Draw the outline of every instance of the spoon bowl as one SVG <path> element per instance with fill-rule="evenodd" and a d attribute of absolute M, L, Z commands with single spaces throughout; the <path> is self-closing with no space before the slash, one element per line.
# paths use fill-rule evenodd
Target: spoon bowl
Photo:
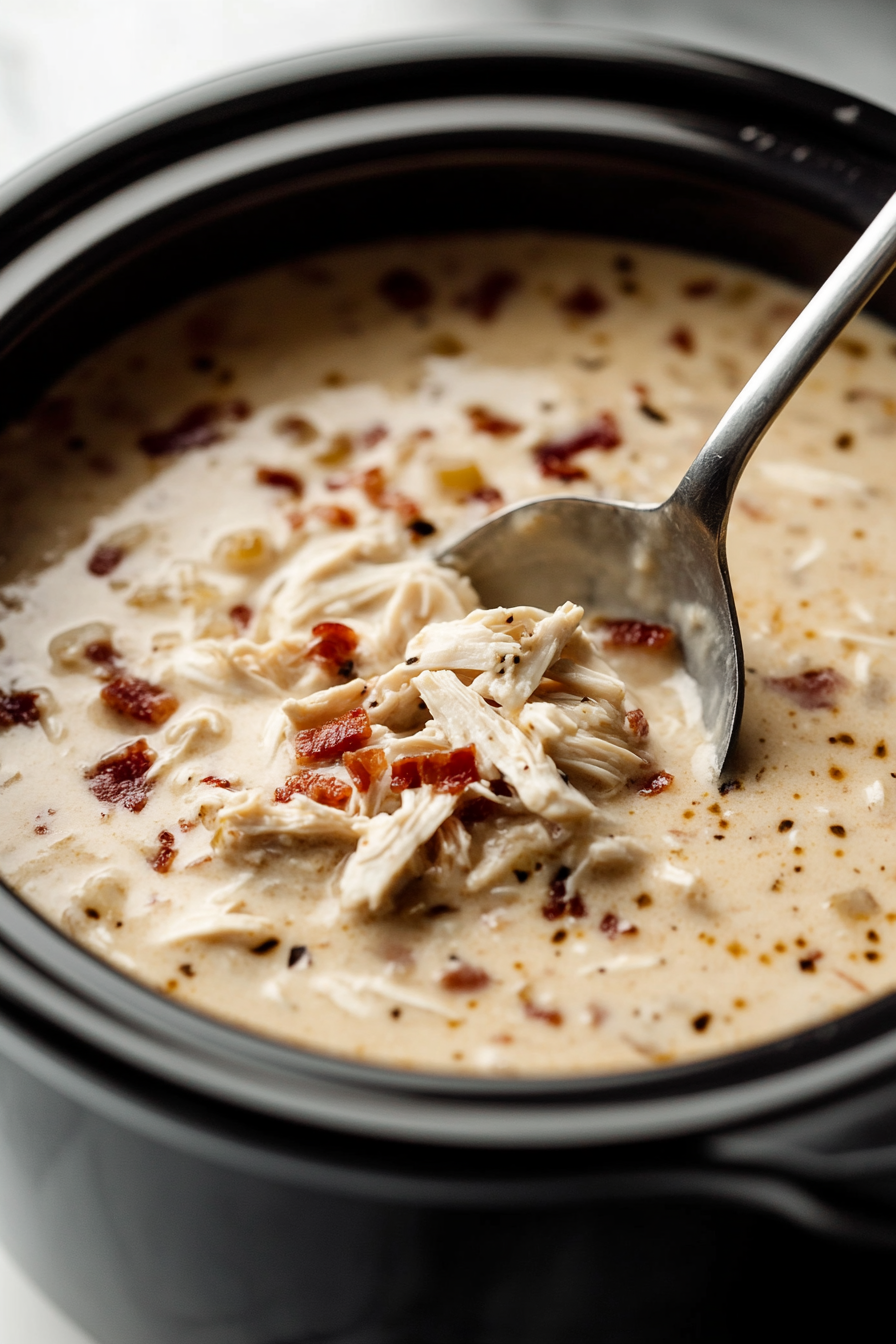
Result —
<path fill-rule="evenodd" d="M 452 543 L 438 558 L 470 578 L 485 606 L 527 604 L 551 610 L 568 599 L 605 618 L 639 619 L 671 626 L 678 636 L 686 668 L 699 687 L 705 729 L 717 774 L 724 775 L 736 746 L 744 699 L 744 668 L 740 632 L 727 566 L 726 532 L 733 497 L 744 468 L 770 425 L 837 337 L 896 266 L 896 198 L 894 194 L 772 350 L 727 411 L 669 499 L 660 504 L 613 502 L 568 495 L 542 497 L 506 508 Z"/>

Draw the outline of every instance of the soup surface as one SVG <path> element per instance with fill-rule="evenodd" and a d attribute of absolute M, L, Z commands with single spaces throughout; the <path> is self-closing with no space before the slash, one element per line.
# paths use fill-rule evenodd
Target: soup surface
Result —
<path fill-rule="evenodd" d="M 177 1000 L 240 1025 L 324 1051 L 411 1068 L 541 1074 L 640 1068 L 743 1047 L 840 1014 L 894 987 L 896 737 L 895 348 L 890 331 L 863 318 L 840 340 L 770 433 L 745 475 L 731 519 L 730 560 L 749 673 L 736 781 L 719 791 L 695 693 L 670 632 L 573 608 L 482 610 L 467 580 L 435 563 L 432 552 L 503 504 L 554 491 L 656 501 L 672 490 L 715 422 L 806 298 L 792 287 L 710 259 L 610 242 L 515 235 L 382 245 L 301 262 L 216 290 L 134 331 L 76 368 L 2 444 L 1 872 L 12 887 L 90 951 Z"/>

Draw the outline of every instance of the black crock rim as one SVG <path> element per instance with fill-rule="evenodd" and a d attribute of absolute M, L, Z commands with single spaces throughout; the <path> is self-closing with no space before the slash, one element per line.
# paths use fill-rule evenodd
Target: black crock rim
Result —
<path fill-rule="evenodd" d="M 722 1127 L 842 1090 L 896 1066 L 896 993 L 832 1021 L 746 1050 L 649 1071 L 571 1077 L 501 1078 L 409 1072 L 324 1055 L 266 1038 L 215 1020 L 149 990 L 73 943 L 4 886 L 0 888 L 0 986 L 8 996 L 71 1034 L 145 1071 L 208 1096 L 287 1119 L 390 1137 L 445 1143 L 545 1147 L 666 1136 Z M 863 151 L 896 163 L 896 116 L 847 94 L 780 71 L 682 47 L 571 28 L 522 25 L 505 31 L 406 39 L 296 57 L 221 77 L 155 102 L 82 137 L 19 174 L 0 190 L 0 227 L 11 221 L 20 253 L 90 206 L 90 180 L 104 184 L 93 200 L 102 200 L 110 188 L 186 158 L 182 133 L 203 123 L 208 147 L 237 138 L 217 131 L 252 97 L 328 83 L 330 100 L 388 67 L 484 60 L 645 65 L 683 84 L 700 76 L 726 89 L 734 83 L 794 115 L 823 123 Z M 141 150 L 122 163 L 122 151 L 136 143 Z M 843 108 L 859 110 L 844 121 Z"/>

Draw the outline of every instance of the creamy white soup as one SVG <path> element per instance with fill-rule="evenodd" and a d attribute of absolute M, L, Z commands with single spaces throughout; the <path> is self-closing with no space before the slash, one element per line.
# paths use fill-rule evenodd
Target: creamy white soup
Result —
<path fill-rule="evenodd" d="M 577 608 L 483 607 L 468 581 L 434 558 L 451 539 L 504 504 L 556 491 L 648 502 L 670 493 L 722 412 L 807 297 L 790 286 L 711 259 L 622 243 L 517 234 L 397 243 L 341 252 L 269 271 L 202 296 L 124 336 L 66 376 L 28 418 L 3 434 L 0 695 L 0 871 L 14 890 L 93 954 L 185 1005 L 305 1047 L 407 1068 L 518 1074 L 565 1074 L 648 1067 L 744 1047 L 847 1012 L 894 987 L 896 671 L 896 347 L 891 331 L 864 317 L 840 340 L 771 431 L 747 471 L 731 517 L 730 560 L 749 673 L 736 777 L 719 789 L 697 695 L 672 631 Z"/>

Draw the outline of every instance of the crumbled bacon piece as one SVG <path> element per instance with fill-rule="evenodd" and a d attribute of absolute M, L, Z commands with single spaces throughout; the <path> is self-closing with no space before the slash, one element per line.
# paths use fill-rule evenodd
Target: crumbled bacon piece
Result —
<path fill-rule="evenodd" d="M 649 724 L 647 719 L 643 712 L 639 707 L 625 714 L 625 720 L 627 728 L 632 735 L 640 739 L 646 738 L 649 734 Z"/>
<path fill-rule="evenodd" d="M 552 922 L 566 916 L 581 918 L 587 914 L 587 909 L 581 896 L 577 893 L 567 896 L 566 883 L 572 871 L 566 866 L 560 866 L 549 888 L 548 900 L 542 908 L 542 913 L 545 918 Z"/>
<path fill-rule="evenodd" d="M 497 268 L 482 276 L 471 289 L 460 294 L 457 299 L 457 306 L 468 310 L 480 321 L 484 322 L 492 320 L 508 298 L 520 285 L 519 276 L 514 272 L 501 268 Z"/>
<path fill-rule="evenodd" d="M 334 776 L 308 770 L 288 777 L 284 785 L 277 788 L 274 797 L 277 803 L 287 803 L 297 794 L 303 795 L 322 805 L 343 809 L 351 797 L 351 787 L 342 780 Z"/>
<path fill-rule="evenodd" d="M 381 423 L 375 423 L 359 434 L 358 439 L 359 446 L 366 449 L 370 449 L 374 447 L 388 436 L 389 431 L 387 426 Z"/>
<path fill-rule="evenodd" d="M 371 735 L 372 729 L 366 711 L 360 706 L 316 728 L 300 730 L 296 736 L 295 745 L 297 757 L 300 763 L 337 759 L 347 751 L 356 751 L 363 747 Z"/>
<path fill-rule="evenodd" d="M 98 640 L 85 645 L 83 652 L 86 659 L 95 664 L 110 675 L 113 667 L 121 661 L 121 657 L 109 640 Z"/>
<path fill-rule="evenodd" d="M 662 770 L 652 775 L 641 783 L 637 790 L 639 795 L 647 797 L 655 796 L 669 788 L 674 781 L 674 775 Z"/>
<path fill-rule="evenodd" d="M 594 317 L 601 313 L 607 306 L 607 301 L 594 287 L 586 283 L 581 283 L 561 299 L 559 303 L 560 309 L 571 315 L 583 317 Z"/>
<path fill-rule="evenodd" d="M 498 438 L 510 437 L 519 432 L 522 427 L 519 423 L 508 419 L 482 405 L 474 405 L 466 408 L 466 413 L 475 432 L 486 434 Z"/>
<path fill-rule="evenodd" d="M 690 328 L 680 325 L 673 329 L 669 336 L 669 342 L 684 354 L 691 354 L 695 351 L 696 344 L 694 335 Z"/>
<path fill-rule="evenodd" d="M 343 762 L 351 778 L 359 792 L 367 793 L 373 784 L 383 777 L 388 767 L 387 759 L 384 751 L 378 748 L 365 748 L 356 752 L 346 752 L 343 757 Z"/>
<path fill-rule="evenodd" d="M 491 982 L 491 976 L 482 968 L 471 965 L 457 959 L 453 959 L 453 965 L 440 978 L 440 984 L 443 989 L 452 992 L 467 992 L 476 991 L 487 987 Z"/>
<path fill-rule="evenodd" d="M 589 449 L 598 449 L 602 451 L 610 451 L 622 444 L 622 437 L 615 416 L 610 412 L 603 412 L 594 423 L 566 439 L 553 441 L 539 445 L 533 450 L 537 465 L 543 476 L 571 480 L 584 478 L 587 474 L 571 460 L 578 454 Z"/>
<path fill-rule="evenodd" d="M 160 874 L 168 873 L 178 852 L 174 843 L 174 834 L 164 829 L 158 836 L 158 850 L 156 854 L 150 861 L 152 868 Z"/>
<path fill-rule="evenodd" d="M 303 482 L 296 474 L 287 470 L 259 467 L 256 472 L 256 479 L 259 484 L 275 488 L 285 489 L 296 498 L 300 498 L 304 490 Z"/>
<path fill-rule="evenodd" d="M 103 577 L 112 572 L 126 556 L 127 552 L 124 547 L 108 544 L 100 544 L 94 551 L 87 564 L 88 571 L 94 576 Z"/>
<path fill-rule="evenodd" d="M 395 511 L 406 524 L 413 524 L 420 516 L 421 512 L 419 506 L 407 496 L 387 486 L 382 468 L 374 467 L 360 473 L 339 478 L 332 478 L 326 482 L 328 489 L 340 489 L 350 485 L 360 489 L 374 506 L 382 509 Z"/>
<path fill-rule="evenodd" d="M 143 434 L 138 441 L 141 449 L 150 457 L 159 457 L 179 454 L 195 448 L 206 448 L 221 440 L 223 436 L 222 424 L 245 420 L 252 413 L 249 405 L 244 399 L 234 399 L 229 401 L 201 403 L 189 409 L 168 429 L 153 431 Z"/>
<path fill-rule="evenodd" d="M 316 505 L 310 511 L 311 515 L 334 527 L 351 527 L 355 525 L 355 515 L 351 510 L 335 505 Z"/>
<path fill-rule="evenodd" d="M 526 1016 L 534 1019 L 543 1021 L 554 1027 L 562 1026 L 564 1020 L 562 1012 L 558 1010 L 541 1006 L 528 999 L 523 999 L 523 1005 Z"/>
<path fill-rule="evenodd" d="M 421 757 L 405 757 L 397 760 L 392 764 L 391 779 L 391 789 L 397 793 L 409 788 L 414 789 L 422 787 Z"/>
<path fill-rule="evenodd" d="M 451 751 L 429 753 L 414 757 L 399 758 L 392 766 L 391 789 L 397 792 L 426 785 L 432 786 L 437 792 L 459 794 L 470 784 L 480 780 L 474 746 L 468 746 Z"/>
<path fill-rule="evenodd" d="M 843 675 L 831 668 L 823 668 L 810 670 L 800 674 L 783 677 L 768 677 L 765 682 L 770 688 L 788 697 L 802 708 L 809 710 L 835 708 L 839 693 L 845 690 L 849 683 Z"/>
<path fill-rule="evenodd" d="M 384 274 L 380 280 L 378 287 L 380 295 L 399 311 L 410 312 L 418 311 L 431 303 L 433 298 L 432 288 L 426 278 L 410 268 L 398 267 Z"/>
<path fill-rule="evenodd" d="M 621 935 L 637 935 L 638 929 L 632 922 L 618 917 L 615 913 L 607 912 L 603 917 L 599 926 L 600 930 L 608 939 L 612 940 Z"/>
<path fill-rule="evenodd" d="M 145 777 L 156 759 L 156 753 L 149 747 L 145 738 L 141 738 L 104 757 L 86 771 L 86 778 L 90 780 L 90 790 L 99 801 L 124 806 L 127 810 L 137 813 L 143 810 L 154 781 Z"/>
<path fill-rule="evenodd" d="M 105 685 L 100 692 L 100 697 L 105 704 L 116 712 L 139 722 L 155 726 L 165 723 L 178 708 L 179 703 L 174 695 L 162 688 L 136 677 L 126 675 L 117 677 Z"/>
<path fill-rule="evenodd" d="M 229 614 L 232 621 L 243 629 L 246 629 L 251 622 L 253 615 L 251 608 L 247 605 L 243 604 L 237 604 L 231 608 Z"/>
<path fill-rule="evenodd" d="M 229 780 L 210 775 L 202 778 L 200 782 L 205 785 L 230 790 L 232 786 Z"/>
<path fill-rule="evenodd" d="M 685 297 L 697 299 L 704 298 L 716 293 L 719 287 L 718 280 L 713 277 L 704 277 L 685 283 L 681 289 Z"/>
<path fill-rule="evenodd" d="M 486 484 L 474 490 L 467 496 L 467 500 L 480 502 L 488 506 L 490 510 L 501 507 L 505 501 L 501 490 L 494 486 Z"/>
<path fill-rule="evenodd" d="M 336 674 L 344 676 L 350 675 L 353 669 L 351 657 L 358 645 L 358 635 L 352 627 L 336 622 L 321 622 L 312 628 L 313 641 L 305 651 L 305 657 L 323 665 Z"/>
<path fill-rule="evenodd" d="M 674 639 L 674 631 L 669 627 L 663 625 L 635 620 L 611 620 L 603 622 L 601 632 L 606 646 L 614 648 L 640 648 L 652 651 L 661 651 L 667 649 Z"/>
<path fill-rule="evenodd" d="M 31 726 L 38 722 L 40 716 L 38 706 L 38 693 L 29 691 L 4 693 L 0 690 L 0 729 L 5 729 L 19 725 Z"/>

